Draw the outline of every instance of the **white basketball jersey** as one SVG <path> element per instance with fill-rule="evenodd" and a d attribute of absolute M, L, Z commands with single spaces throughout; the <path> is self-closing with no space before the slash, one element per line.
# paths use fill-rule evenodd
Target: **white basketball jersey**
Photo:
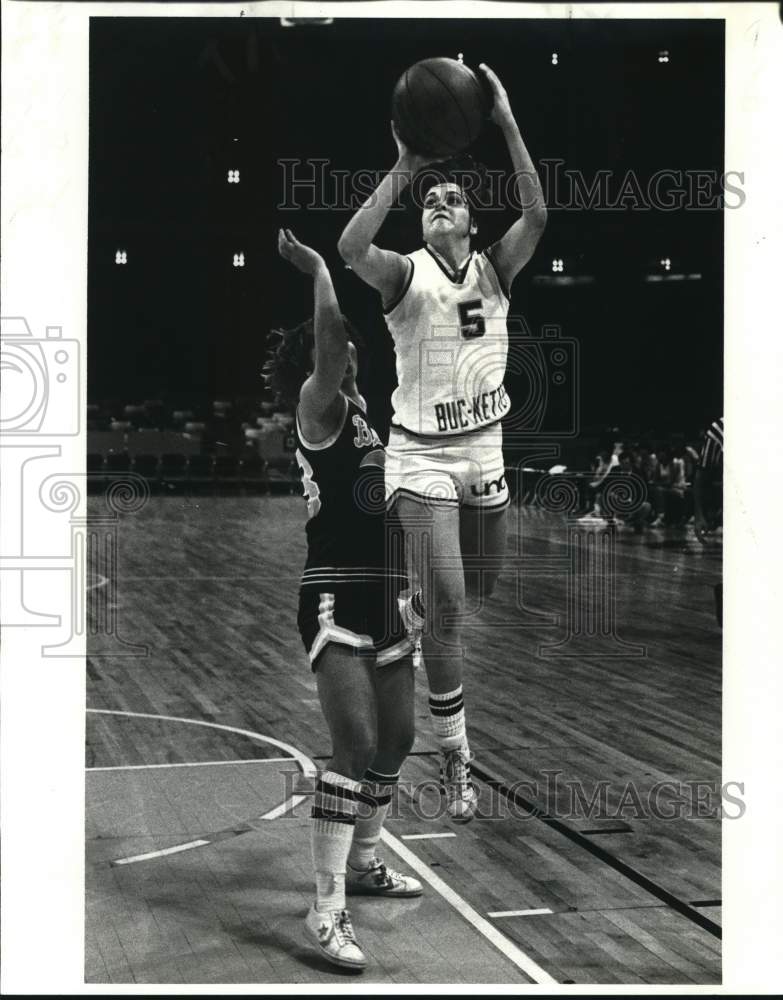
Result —
<path fill-rule="evenodd" d="M 415 434 L 443 436 L 462 434 L 496 423 L 508 412 L 510 402 L 503 385 L 508 349 L 507 317 L 509 301 L 487 253 L 472 252 L 459 274 L 452 275 L 444 261 L 426 246 L 408 256 L 413 266 L 407 284 L 396 301 L 386 309 L 386 321 L 395 345 L 398 387 L 392 395 L 393 412 L 392 423 Z"/>

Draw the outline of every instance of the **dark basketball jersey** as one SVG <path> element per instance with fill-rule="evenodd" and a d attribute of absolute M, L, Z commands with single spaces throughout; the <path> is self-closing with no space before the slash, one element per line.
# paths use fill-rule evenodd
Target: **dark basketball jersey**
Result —
<path fill-rule="evenodd" d="M 302 583 L 322 586 L 328 582 L 367 582 L 383 578 L 385 562 L 385 531 L 384 450 L 382 442 L 370 424 L 364 409 L 343 395 L 346 410 L 341 426 L 330 438 L 315 445 L 303 437 L 297 414 L 296 427 L 296 458 L 302 473 L 303 494 L 307 501 L 308 519 L 306 527 L 308 552 Z"/>

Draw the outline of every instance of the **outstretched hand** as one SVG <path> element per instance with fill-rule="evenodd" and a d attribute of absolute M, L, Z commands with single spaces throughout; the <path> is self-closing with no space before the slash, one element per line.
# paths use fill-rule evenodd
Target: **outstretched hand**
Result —
<path fill-rule="evenodd" d="M 489 116 L 491 120 L 501 127 L 515 120 L 506 91 L 498 77 L 487 64 L 481 63 L 479 67 L 490 87 L 493 97 L 493 104 Z"/>
<path fill-rule="evenodd" d="M 313 276 L 320 268 L 325 266 L 325 262 L 319 253 L 308 246 L 298 241 L 290 230 L 281 228 L 278 232 L 278 251 L 282 257 L 304 273 Z"/>

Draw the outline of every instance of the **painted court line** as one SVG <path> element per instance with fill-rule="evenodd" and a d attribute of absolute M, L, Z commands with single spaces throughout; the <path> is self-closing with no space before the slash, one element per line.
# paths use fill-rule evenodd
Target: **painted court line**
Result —
<path fill-rule="evenodd" d="M 89 772 L 119 771 L 170 768 L 183 768 L 213 766 L 254 764 L 261 764 L 290 761 L 291 757 L 272 757 L 272 758 L 207 761 L 203 762 L 178 762 L 154 764 L 108 766 L 98 767 L 89 767 L 84 770 Z"/>
<path fill-rule="evenodd" d="M 489 912 L 488 916 L 492 918 L 514 917 L 550 914 L 554 912 L 549 908 L 537 908 L 535 909 L 514 910 L 502 911 L 497 911 Z"/>
<path fill-rule="evenodd" d="M 213 575 L 200 576 L 164 575 L 124 576 L 119 578 L 118 582 L 134 581 L 135 582 L 144 581 L 172 581 L 181 583 L 205 581 L 220 581 L 229 582 L 249 580 L 269 580 L 268 574 L 254 575 L 246 575 L 219 576 Z M 296 579 L 299 579 L 300 572 L 297 572 Z"/>
<path fill-rule="evenodd" d="M 272 820 L 276 819 L 295 808 L 305 800 L 306 795 L 294 795 L 268 812 L 257 818 L 260 820 Z"/>
<path fill-rule="evenodd" d="M 451 838 L 455 838 L 457 833 L 451 832 L 442 832 L 440 833 L 415 834 L 401 835 L 401 840 L 415 840 L 428 839 Z"/>
<path fill-rule="evenodd" d="M 275 746 L 287 752 L 290 757 L 276 759 L 280 761 L 294 760 L 305 776 L 313 776 L 317 774 L 317 769 L 312 761 L 296 748 L 282 741 L 247 730 L 206 721 L 146 713 L 139 713 L 121 710 L 96 709 L 88 708 L 88 713 L 152 719 L 159 721 L 170 721 L 199 726 L 234 733 Z M 208 845 L 215 841 L 215 837 L 211 839 L 201 839 L 184 844 L 123 859 L 115 860 L 112 864 L 127 864 L 154 859 L 163 856 Z M 294 796 L 290 797 L 273 809 L 259 817 L 260 820 L 275 819 L 292 809 L 302 801 L 304 796 Z"/>
<path fill-rule="evenodd" d="M 401 858 L 466 920 L 509 960 L 537 984 L 556 984 L 557 981 L 475 910 L 436 874 L 432 872 L 429 866 L 395 837 L 384 829 L 381 834 L 382 840 L 390 846 Z"/>
<path fill-rule="evenodd" d="M 381 834 L 381 839 L 455 910 L 514 965 L 537 984 L 557 984 L 556 980 L 471 906 L 445 882 L 431 870 L 427 862 L 420 858 L 401 841 L 384 829 Z M 290 744 L 247 730 L 201 720 L 126 711 L 88 708 L 86 712 L 184 723 L 243 735 L 252 740 L 271 744 L 288 753 L 294 758 L 305 776 L 317 775 L 317 768 L 311 759 Z M 189 843 L 115 862 L 125 864 L 167 854 L 171 854 L 207 845 L 209 841 L 198 840 Z M 293 796 L 276 809 L 290 806 L 298 796 Z"/>
<path fill-rule="evenodd" d="M 255 741 L 259 741 L 275 746 L 289 754 L 298 763 L 304 775 L 314 775 L 318 772 L 313 762 L 296 748 L 282 741 L 247 730 L 226 725 L 214 723 L 203 720 L 197 720 L 150 713 L 143 713 L 120 710 L 86 708 L 87 713 L 111 715 L 135 718 L 144 718 L 159 721 L 167 721 L 200 726 L 217 730 L 229 732 L 244 736 Z"/>
<path fill-rule="evenodd" d="M 187 843 L 178 845 L 160 850 L 139 855 L 131 856 L 113 861 L 112 865 L 124 865 L 142 861 L 161 856 L 174 854 L 209 844 L 211 841 L 203 840 L 197 840 Z"/>

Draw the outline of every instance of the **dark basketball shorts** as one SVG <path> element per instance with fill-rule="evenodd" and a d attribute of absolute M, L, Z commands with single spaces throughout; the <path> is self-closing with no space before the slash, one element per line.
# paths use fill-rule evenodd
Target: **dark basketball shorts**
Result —
<path fill-rule="evenodd" d="M 352 649 L 357 656 L 374 656 L 376 667 L 382 667 L 397 661 L 411 652 L 414 646 L 400 618 L 397 600 L 400 590 L 406 586 L 405 576 L 389 576 L 379 571 L 376 579 L 338 580 L 318 576 L 316 580 L 308 581 L 307 577 L 319 572 L 311 570 L 305 572 L 299 594 L 298 627 L 313 670 L 317 670 L 318 658 L 331 642 Z"/>

